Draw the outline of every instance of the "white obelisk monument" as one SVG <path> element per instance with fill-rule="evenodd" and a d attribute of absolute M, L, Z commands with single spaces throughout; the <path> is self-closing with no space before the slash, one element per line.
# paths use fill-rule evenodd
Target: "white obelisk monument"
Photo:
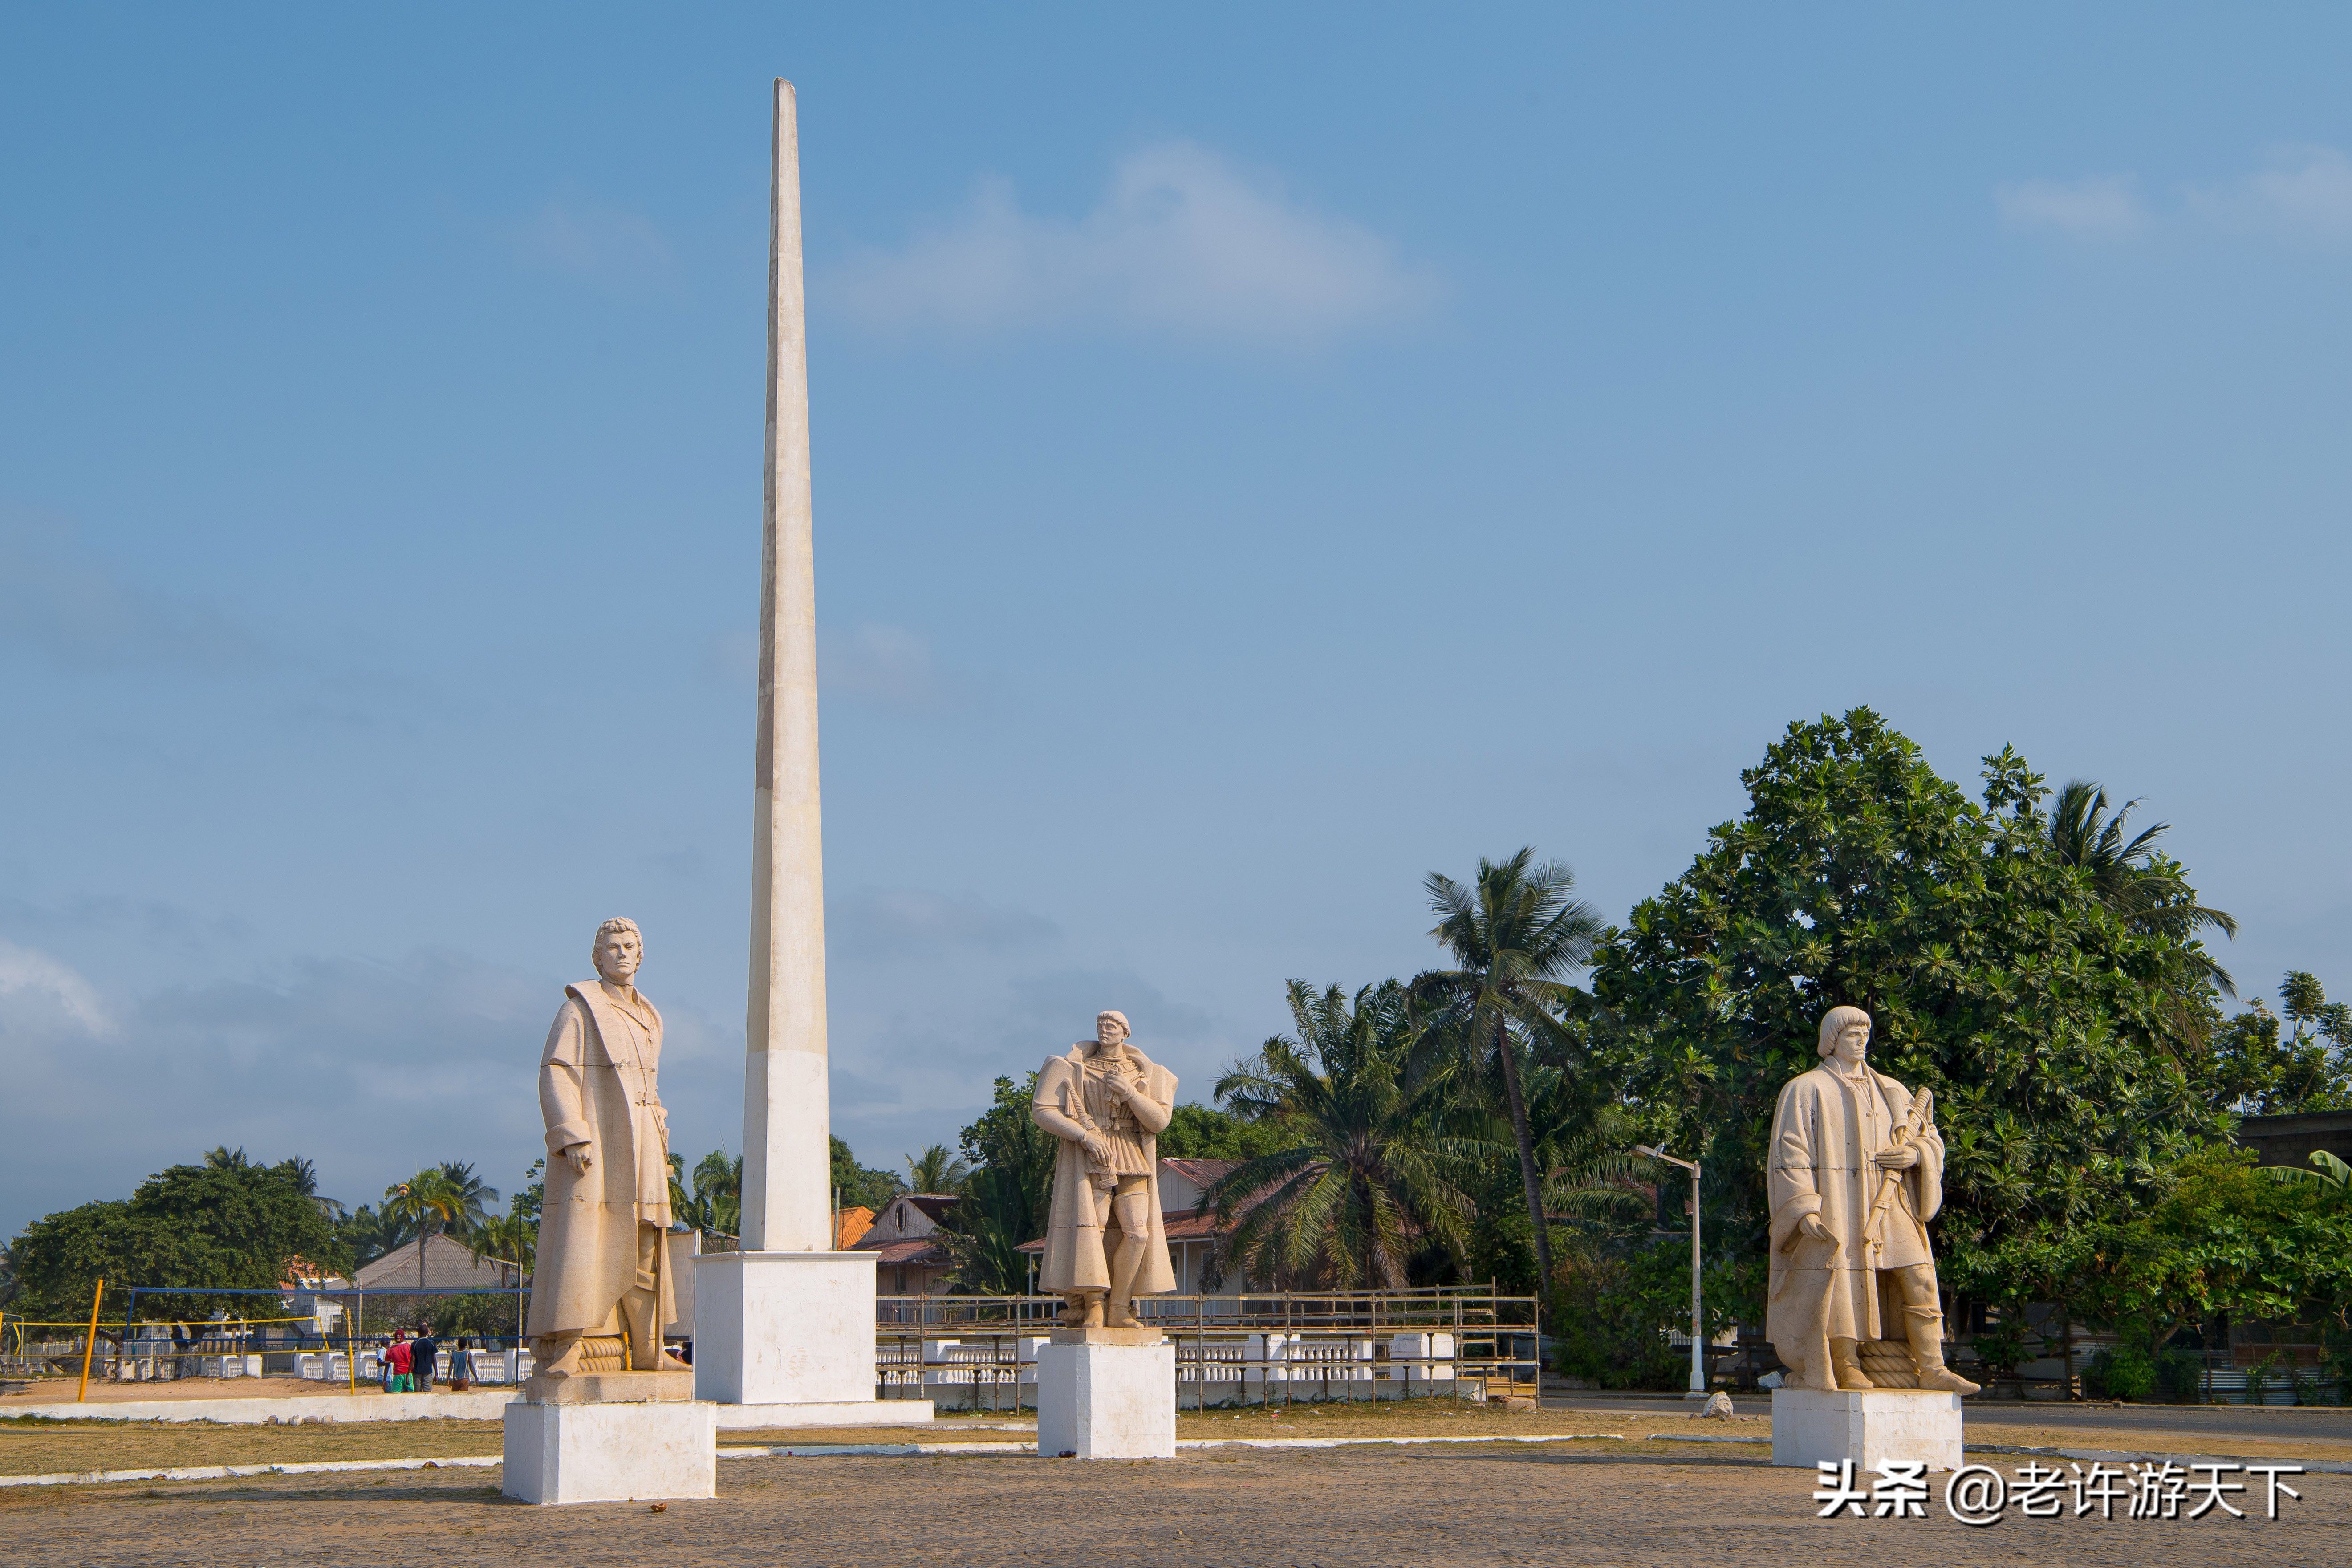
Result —
<path fill-rule="evenodd" d="M 795 92 L 787 80 L 774 82 L 763 568 L 758 708 L 740 1252 L 705 1255 L 697 1260 L 693 1338 L 697 1398 L 729 1405 L 795 1407 L 774 1413 L 778 1420 L 853 1423 L 882 1416 L 874 1397 L 876 1254 L 835 1250 L 830 1222 L 830 1148 L 810 446 Z M 929 1415 L 929 1404 L 914 1403 L 915 1419 Z"/>

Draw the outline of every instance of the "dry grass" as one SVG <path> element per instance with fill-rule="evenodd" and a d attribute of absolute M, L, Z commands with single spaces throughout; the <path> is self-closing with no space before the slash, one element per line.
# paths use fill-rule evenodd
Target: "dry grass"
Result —
<path fill-rule="evenodd" d="M 279 1426 L 182 1422 L 56 1422 L 0 1419 L 0 1474 L 9 1475 L 318 1461 L 498 1455 L 503 1442 L 497 1422 L 431 1420 Z"/>

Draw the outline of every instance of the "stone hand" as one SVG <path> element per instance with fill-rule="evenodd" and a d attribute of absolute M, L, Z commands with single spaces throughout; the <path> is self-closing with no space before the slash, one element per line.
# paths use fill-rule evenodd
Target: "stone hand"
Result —
<path fill-rule="evenodd" d="M 1108 1141 L 1097 1132 L 1088 1132 L 1082 1140 L 1082 1146 L 1088 1156 L 1098 1164 L 1108 1163 L 1112 1152 Z"/>
<path fill-rule="evenodd" d="M 1834 1243 L 1836 1237 L 1818 1214 L 1806 1214 L 1798 1223 L 1798 1231 L 1800 1235 L 1815 1240 Z"/>
<path fill-rule="evenodd" d="M 1900 1170 L 1908 1169 L 1917 1164 L 1920 1157 L 1917 1147 L 1904 1145 L 1880 1151 L 1874 1157 L 1874 1163 L 1882 1170 Z"/>
<path fill-rule="evenodd" d="M 576 1174 L 585 1175 L 594 1163 L 592 1144 L 584 1142 L 570 1146 L 563 1153 L 570 1162 Z"/>

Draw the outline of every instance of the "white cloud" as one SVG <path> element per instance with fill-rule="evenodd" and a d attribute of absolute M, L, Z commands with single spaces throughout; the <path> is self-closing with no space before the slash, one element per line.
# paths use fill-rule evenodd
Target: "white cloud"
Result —
<path fill-rule="evenodd" d="M 2352 159 L 2341 151 L 2323 146 L 2299 146 L 2277 150 L 2266 168 L 2230 185 L 2193 189 L 2189 195 L 2190 209 L 2211 221 L 2229 226 L 2330 239 L 2352 237 Z"/>
<path fill-rule="evenodd" d="M 980 332 L 1029 325 L 1075 323 L 1276 342 L 1312 341 L 1412 314 L 1435 297 L 1434 278 L 1400 264 L 1389 241 L 1349 221 L 1309 211 L 1265 180 L 1245 177 L 1203 148 L 1175 141 L 1148 147 L 1120 162 L 1095 210 L 1077 219 L 1024 214 L 1003 181 L 983 183 L 968 213 L 893 251 L 869 250 L 855 257 L 830 280 L 833 298 L 856 317 L 876 326 Z"/>
<path fill-rule="evenodd" d="M 0 1039 L 26 1034 L 42 1035 L 64 1026 L 62 1032 L 103 1039 L 114 1032 L 114 1023 L 94 987 L 73 969 L 51 956 L 0 939 Z"/>
<path fill-rule="evenodd" d="M 642 214 L 593 201 L 555 199 L 546 203 L 508 230 L 507 241 L 516 260 L 529 268 L 564 273 L 612 291 L 629 292 L 665 279 L 674 268 L 674 252 L 655 225 Z"/>
<path fill-rule="evenodd" d="M 2131 175 L 2106 175 L 2067 182 L 2036 179 L 2000 187 L 1994 195 L 2003 221 L 2016 227 L 2052 229 L 2075 238 L 2113 239 L 2131 237 L 2146 226 L 2147 216 Z"/>

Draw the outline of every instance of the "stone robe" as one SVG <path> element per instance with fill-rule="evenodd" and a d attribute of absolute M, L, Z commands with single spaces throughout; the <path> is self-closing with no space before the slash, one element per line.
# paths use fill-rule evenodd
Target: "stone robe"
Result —
<path fill-rule="evenodd" d="M 1925 1224 L 1940 1209 L 1944 1143 L 1931 1123 L 1916 1142 L 1921 1159 L 1907 1171 L 1888 1173 L 1871 1164 L 1871 1156 L 1890 1146 L 1911 1110 L 1912 1096 L 1898 1081 L 1866 1068 L 1864 1083 L 1849 1081 L 1827 1064 L 1799 1076 L 1783 1089 L 1776 1109 L 1767 1162 L 1768 1199 L 1771 1211 L 1767 1331 L 1776 1352 L 1805 1386 L 1835 1387 L 1828 1341 L 1906 1338 L 1899 1296 L 1880 1294 L 1894 1286 L 1884 1271 L 1933 1262 Z M 1819 1214 L 1837 1240 L 1829 1243 L 1801 1235 L 1798 1224 L 1808 1214 Z M 1888 1176 L 1897 1176 L 1893 1202 L 1865 1226 Z"/>
<path fill-rule="evenodd" d="M 657 1325 L 675 1320 L 674 1291 L 660 1236 L 671 1224 L 666 1114 L 656 1088 L 663 1021 L 640 992 L 634 1006 L 615 1000 L 595 981 L 570 984 L 544 1048 L 538 1079 L 549 1161 L 527 1329 L 529 1335 L 604 1331 L 622 1296 L 635 1287 L 656 1290 Z M 641 1226 L 657 1227 L 649 1280 L 638 1274 Z M 583 1142 L 590 1143 L 594 1162 L 584 1175 L 576 1173 L 562 1151 Z"/>
<path fill-rule="evenodd" d="M 1033 1121 L 1059 1140 L 1038 1289 L 1048 1295 L 1108 1290 L 1111 1285 L 1106 1245 L 1119 1235 L 1115 1211 L 1108 1224 L 1099 1224 L 1076 1112 L 1084 1104 L 1084 1078 L 1093 1044 L 1083 1041 L 1065 1055 L 1045 1060 L 1033 1100 Z M 1157 1111 L 1156 1127 L 1139 1112 L 1136 1139 L 1142 1159 L 1150 1220 L 1144 1257 L 1136 1272 L 1132 1296 L 1171 1292 L 1177 1287 L 1164 1231 L 1157 1172 L 1156 1136 L 1172 1113 L 1177 1080 L 1173 1073 L 1150 1062 L 1129 1044 L 1126 1053 L 1142 1076 L 1145 1096 Z"/>

